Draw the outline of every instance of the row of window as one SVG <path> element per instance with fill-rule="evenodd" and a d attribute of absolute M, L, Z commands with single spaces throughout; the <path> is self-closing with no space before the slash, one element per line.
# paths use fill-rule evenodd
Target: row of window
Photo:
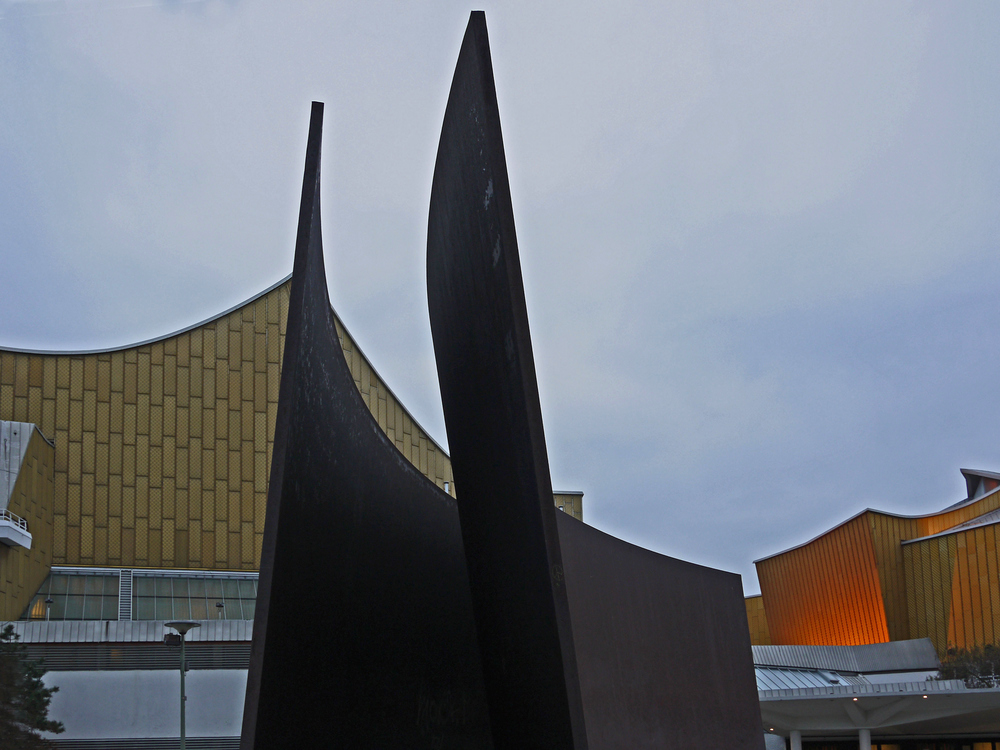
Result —
<path fill-rule="evenodd" d="M 133 602 L 132 617 L 137 620 L 156 619 L 187 619 L 200 620 L 213 618 L 228 619 L 253 619 L 256 600 L 257 581 L 253 579 L 230 579 L 187 577 L 144 577 L 136 576 L 133 580 Z"/>
<path fill-rule="evenodd" d="M 133 620 L 208 619 L 253 619 L 257 592 L 257 580 L 253 578 L 228 578 L 188 576 L 143 575 L 136 572 L 133 576 L 131 616 Z M 53 572 L 46 579 L 27 607 L 21 619 L 34 620 L 117 620 L 119 616 L 119 596 L 120 578 L 118 574 L 79 572 Z"/>

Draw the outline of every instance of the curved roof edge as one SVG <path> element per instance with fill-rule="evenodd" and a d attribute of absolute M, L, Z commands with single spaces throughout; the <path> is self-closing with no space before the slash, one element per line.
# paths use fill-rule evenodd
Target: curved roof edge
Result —
<path fill-rule="evenodd" d="M 417 420 L 388 384 L 387 380 L 377 371 L 371 360 L 364 352 L 357 339 L 350 331 L 339 314 L 331 303 L 330 307 L 336 320 L 340 325 L 345 333 L 351 340 L 357 352 L 363 359 L 377 379 L 379 383 L 395 400 L 403 411 L 430 442 L 446 457 L 450 459 L 450 455 Z"/>
<path fill-rule="evenodd" d="M 111 353 L 141 347 L 162 341 L 182 334 L 211 323 L 248 305 L 279 287 L 291 279 L 290 273 L 275 283 L 245 300 L 223 311 L 198 322 L 175 331 L 138 342 L 119 346 L 87 350 L 57 350 L 25 349 L 12 347 L 0 346 L 0 352 L 10 352 L 22 354 L 76 356 Z"/>
<path fill-rule="evenodd" d="M 753 565 L 768 560 L 798 549 L 805 547 L 844 525 L 869 512 L 876 513 L 885 516 L 904 519 L 916 519 L 929 518 L 951 512 L 984 499 L 1000 491 L 1000 486 L 976 498 L 968 498 L 953 505 L 936 512 L 909 515 L 884 511 L 872 508 L 866 508 L 804 542 L 760 558 L 754 560 Z M 935 534 L 903 541 L 902 543 L 912 542 L 926 539 L 943 534 L 949 533 L 949 529 Z"/>
<path fill-rule="evenodd" d="M 9 352 L 21 354 L 57 356 L 79 356 L 112 353 L 149 345 L 183 334 L 218 320 L 250 304 L 281 286 L 292 278 L 292 274 L 288 274 L 280 280 L 236 305 L 205 319 L 172 332 L 135 343 L 101 349 L 81 350 L 44 350 L 28 349 L 0 346 L 0 352 Z M 404 403 L 392 390 L 385 379 L 378 372 L 331 303 L 334 315 L 346 334 L 350 337 L 357 350 L 379 382 L 397 402 L 413 423 L 434 446 L 438 450 L 445 456 L 450 458 L 449 454 L 414 417 Z M 50 442 L 48 438 L 41 436 Z"/>

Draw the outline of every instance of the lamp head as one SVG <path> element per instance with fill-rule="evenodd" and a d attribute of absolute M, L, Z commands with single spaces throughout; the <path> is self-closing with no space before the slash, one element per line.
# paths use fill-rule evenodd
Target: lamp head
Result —
<path fill-rule="evenodd" d="M 174 628 L 182 637 L 190 630 L 201 626 L 201 623 L 196 621 L 171 621 L 165 623 L 166 627 Z"/>

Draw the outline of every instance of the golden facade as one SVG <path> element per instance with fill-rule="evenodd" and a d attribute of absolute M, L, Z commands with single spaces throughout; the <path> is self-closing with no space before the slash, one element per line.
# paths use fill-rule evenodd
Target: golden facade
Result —
<path fill-rule="evenodd" d="M 920 516 L 905 516 L 868 509 L 803 545 L 756 562 L 769 636 L 774 644 L 801 645 L 853 645 L 929 637 L 941 653 L 950 646 L 979 646 L 1000 642 L 1000 580 L 996 553 L 1000 522 L 1000 488 L 994 474 L 987 472 L 965 472 L 969 487 L 969 498 L 937 513 Z"/>
<path fill-rule="evenodd" d="M 259 563 L 290 283 L 287 279 L 240 306 L 200 325 L 150 342 L 114 350 L 80 353 L 43 353 L 0 350 L 0 419 L 34 423 L 55 442 L 53 474 L 50 564 L 134 568 L 193 568 L 215 570 L 256 570 Z M 338 320 L 344 353 L 361 394 L 378 423 L 407 459 L 439 486 L 454 494 L 450 460 L 441 448 L 419 427 L 376 373 Z"/>
<path fill-rule="evenodd" d="M 37 429 L 33 429 L 6 509 L 27 522 L 32 537 L 31 548 L 0 546 L 0 620 L 18 618 L 47 575 L 52 564 L 54 488 L 54 448 Z"/>
<path fill-rule="evenodd" d="M 583 512 L 583 492 L 578 492 L 556 491 L 553 494 L 555 504 L 558 509 L 571 515 L 579 520 L 582 520 Z"/>
<path fill-rule="evenodd" d="M 767 620 L 765 614 L 761 595 L 745 597 L 746 613 L 751 636 L 751 643 L 754 645 L 772 645 Z"/>
<path fill-rule="evenodd" d="M 906 573 L 910 620 L 915 630 L 929 636 L 941 652 L 949 647 L 967 648 L 1000 643 L 1000 567 L 996 553 L 1000 547 L 1000 522 L 979 525 L 971 524 L 925 539 L 919 539 L 902 545 Z"/>

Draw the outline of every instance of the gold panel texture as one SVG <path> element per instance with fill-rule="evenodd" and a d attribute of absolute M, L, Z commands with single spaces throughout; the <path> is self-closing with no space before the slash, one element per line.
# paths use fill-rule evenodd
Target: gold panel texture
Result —
<path fill-rule="evenodd" d="M 553 496 L 554 502 L 557 508 L 582 521 L 583 511 L 583 493 L 555 492 Z M 449 482 L 449 491 L 451 490 Z"/>
<path fill-rule="evenodd" d="M 1000 508 L 1000 489 L 940 513 L 909 517 L 869 510 L 804 545 L 756 563 L 772 643 L 844 645 L 929 637 L 942 655 L 947 648 L 981 646 L 1000 642 L 1000 574 L 997 569 L 998 524 L 962 529 L 956 527 Z"/>
<path fill-rule="evenodd" d="M 237 309 L 193 329 L 142 346 L 96 354 L 46 354 L 0 351 L 0 419 L 32 422 L 56 441 L 49 492 L 47 565 L 171 566 L 210 569 L 254 569 L 259 562 L 290 282 L 286 282 Z M 454 494 L 450 460 L 434 442 L 417 427 L 338 321 L 347 360 L 364 399 L 387 434 L 429 479 Z"/>
<path fill-rule="evenodd" d="M 910 620 L 913 637 L 930 637 L 941 654 L 951 647 L 965 648 L 980 647 L 1000 642 L 1000 568 L 996 552 L 1000 546 L 1000 522 L 959 530 L 931 538 L 917 540 L 903 546 L 907 580 L 907 594 L 910 601 Z"/>
<path fill-rule="evenodd" d="M 28 443 L 7 509 L 26 521 L 32 538 L 30 549 L 0 545 L 0 620 L 15 620 L 19 618 L 30 600 L 50 571 L 53 559 L 54 517 L 54 449 L 35 429 Z"/>
<path fill-rule="evenodd" d="M 772 645 L 763 603 L 763 599 L 761 595 L 745 597 L 746 610 L 752 645 Z"/>

